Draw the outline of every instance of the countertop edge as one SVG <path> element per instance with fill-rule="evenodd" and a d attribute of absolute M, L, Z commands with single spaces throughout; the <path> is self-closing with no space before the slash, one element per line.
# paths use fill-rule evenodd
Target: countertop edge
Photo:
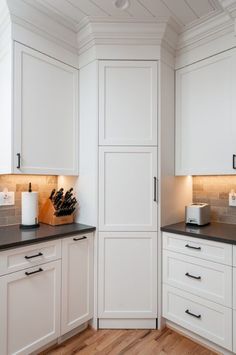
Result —
<path fill-rule="evenodd" d="M 161 231 L 164 232 L 181 235 L 194 237 L 195 238 L 203 239 L 213 241 L 229 244 L 234 245 L 236 245 L 236 240 L 228 239 L 227 237 L 213 236 L 205 235 L 204 233 L 200 234 L 193 233 L 184 231 L 181 231 L 173 229 L 166 227 L 161 227 Z"/>
<path fill-rule="evenodd" d="M 96 228 L 97 227 L 89 226 L 88 227 L 81 230 L 77 230 L 65 232 L 63 232 L 60 234 L 50 235 L 46 236 L 36 239 L 23 240 L 19 241 L 11 242 L 8 244 L 0 245 L 0 252 L 11 249 L 18 248 L 29 245 L 33 244 L 37 244 L 45 242 L 52 240 L 61 239 L 75 235 L 76 235 L 95 232 Z"/>

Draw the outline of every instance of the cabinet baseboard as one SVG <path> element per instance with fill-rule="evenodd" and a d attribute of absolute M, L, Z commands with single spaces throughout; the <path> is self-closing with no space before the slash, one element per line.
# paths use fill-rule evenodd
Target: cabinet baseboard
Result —
<path fill-rule="evenodd" d="M 99 329 L 156 329 L 156 319 L 99 319 Z"/>

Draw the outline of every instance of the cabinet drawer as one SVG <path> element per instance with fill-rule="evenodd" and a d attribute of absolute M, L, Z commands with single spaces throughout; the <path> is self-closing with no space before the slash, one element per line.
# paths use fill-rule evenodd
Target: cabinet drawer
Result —
<path fill-rule="evenodd" d="M 163 290 L 163 316 L 167 319 L 174 322 L 203 337 L 227 349 L 232 351 L 232 310 L 212 302 L 205 300 L 172 287 L 164 285 Z"/>
<path fill-rule="evenodd" d="M 236 268 L 236 245 L 234 245 L 233 248 L 233 266 L 235 266 Z"/>
<path fill-rule="evenodd" d="M 233 311 L 233 352 L 236 353 L 236 311 Z"/>
<path fill-rule="evenodd" d="M 236 310 L 236 268 L 233 268 L 233 309 Z"/>
<path fill-rule="evenodd" d="M 7 250 L 0 253 L 0 275 L 6 274 L 27 268 L 45 263 L 49 261 L 55 260 L 61 258 L 61 240 L 47 241 L 49 242 L 40 243 L 23 247 Z"/>
<path fill-rule="evenodd" d="M 168 250 L 182 253 L 188 255 L 211 261 L 213 261 L 227 265 L 232 265 L 232 245 L 227 244 L 203 239 L 185 236 L 180 235 L 171 233 L 164 232 L 162 233 L 163 237 L 163 248 Z"/>
<path fill-rule="evenodd" d="M 232 307 L 232 267 L 203 260 L 200 260 L 193 257 L 183 255 L 183 254 L 164 251 L 163 256 L 163 282 L 175 287 L 179 288 L 210 300 L 216 302 L 225 306 Z"/>

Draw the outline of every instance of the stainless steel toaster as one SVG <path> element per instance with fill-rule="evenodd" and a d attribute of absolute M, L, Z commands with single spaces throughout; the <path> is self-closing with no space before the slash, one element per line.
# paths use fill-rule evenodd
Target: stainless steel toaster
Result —
<path fill-rule="evenodd" d="M 188 224 L 193 224 L 201 226 L 204 225 L 208 224 L 210 221 L 210 205 L 205 203 L 194 203 L 185 207 L 185 222 Z"/>

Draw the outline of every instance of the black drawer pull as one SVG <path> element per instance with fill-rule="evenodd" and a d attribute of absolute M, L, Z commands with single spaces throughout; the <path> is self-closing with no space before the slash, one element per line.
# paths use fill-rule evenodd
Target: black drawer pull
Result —
<path fill-rule="evenodd" d="M 185 276 L 189 277 L 190 278 L 196 279 L 197 280 L 201 280 L 201 276 L 196 276 L 192 275 L 187 272 L 186 274 L 185 272 Z"/>
<path fill-rule="evenodd" d="M 188 244 L 186 244 L 185 247 L 188 248 L 196 250 L 201 250 L 201 247 L 197 247 L 191 246 Z"/>
<path fill-rule="evenodd" d="M 78 238 L 73 238 L 74 241 L 78 241 L 83 240 L 88 238 L 85 236 L 84 237 Z"/>
<path fill-rule="evenodd" d="M 16 168 L 19 169 L 21 168 L 21 154 L 19 153 L 15 154 L 17 155 L 17 164 Z"/>
<path fill-rule="evenodd" d="M 191 313 L 188 309 L 184 312 L 187 314 L 196 318 L 200 319 L 201 317 L 201 315 L 199 315 L 201 314 L 197 315 L 193 313 Z"/>
<path fill-rule="evenodd" d="M 38 270 L 31 272 L 25 272 L 25 275 L 28 276 L 38 273 L 43 271 L 42 267 L 41 269 L 40 267 Z"/>
<path fill-rule="evenodd" d="M 236 169 L 235 162 L 236 155 L 234 153 L 233 155 L 233 169 Z"/>
<path fill-rule="evenodd" d="M 25 259 L 28 259 L 26 260 L 34 258 L 41 256 L 43 256 L 43 253 L 39 252 L 40 253 L 30 256 L 25 256 Z"/>

